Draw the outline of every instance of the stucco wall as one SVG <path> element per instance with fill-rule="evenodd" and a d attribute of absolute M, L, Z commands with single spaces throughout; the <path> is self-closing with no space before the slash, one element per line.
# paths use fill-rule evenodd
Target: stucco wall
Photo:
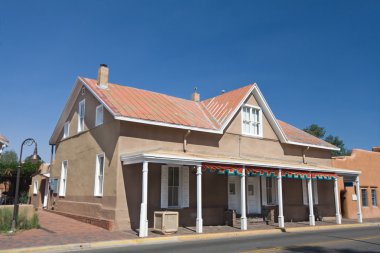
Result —
<path fill-rule="evenodd" d="M 368 207 L 362 207 L 362 212 L 363 218 L 376 218 L 380 217 L 379 205 L 375 206 L 372 206 L 371 195 L 371 189 L 377 189 L 377 198 L 379 204 L 379 201 L 380 193 L 379 195 L 380 179 L 380 153 L 357 149 L 354 149 L 351 155 L 343 158 L 337 158 L 333 159 L 332 163 L 334 167 L 347 169 L 358 170 L 362 172 L 360 176 L 360 187 L 367 189 L 367 197 Z M 343 182 L 340 182 L 339 187 L 343 198 L 342 205 L 342 213 L 343 217 L 352 218 L 357 218 L 357 202 L 351 196 L 356 194 L 354 187 L 344 187 Z"/>

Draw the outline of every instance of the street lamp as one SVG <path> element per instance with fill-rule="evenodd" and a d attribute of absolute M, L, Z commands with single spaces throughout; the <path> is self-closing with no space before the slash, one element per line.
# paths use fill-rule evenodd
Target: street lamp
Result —
<path fill-rule="evenodd" d="M 38 161 L 37 146 L 37 142 L 32 138 L 27 138 L 22 142 L 21 147 L 19 161 L 17 172 L 16 187 L 14 202 L 14 207 L 12 223 L 11 227 L 11 231 L 15 232 L 17 222 L 18 212 L 19 207 L 18 203 L 19 187 L 20 179 L 20 175 L 22 159 L 22 153 L 24 145 L 30 146 L 34 144 L 35 148 L 33 154 L 31 158 L 31 162 L 33 163 Z"/>

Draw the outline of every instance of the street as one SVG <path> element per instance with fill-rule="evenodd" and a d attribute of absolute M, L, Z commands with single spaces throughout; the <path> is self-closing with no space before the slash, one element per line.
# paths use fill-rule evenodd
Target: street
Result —
<path fill-rule="evenodd" d="M 264 253 L 271 252 L 380 252 L 380 227 L 370 227 L 368 228 L 355 228 L 335 230 L 297 233 L 285 233 L 273 235 L 234 238 L 226 239 L 210 240 L 186 242 L 178 242 L 163 244 L 155 244 L 123 247 L 91 250 L 85 252 L 101 253 L 99 252 L 109 252 L 113 253 L 122 252 L 177 252 L 181 253 L 194 252 L 205 252 L 210 253 L 215 252 L 219 253 L 228 252 L 260 252 Z"/>

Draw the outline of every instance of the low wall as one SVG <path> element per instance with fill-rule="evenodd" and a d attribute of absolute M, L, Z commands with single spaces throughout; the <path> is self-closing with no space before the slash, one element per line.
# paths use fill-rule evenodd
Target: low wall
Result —
<path fill-rule="evenodd" d="M 27 205 L 19 205 L 19 209 L 18 214 L 21 215 L 25 214 L 26 215 L 28 219 L 32 218 L 35 213 L 35 210 L 33 205 L 29 205 L 29 204 Z M 7 209 L 9 209 L 13 214 L 14 206 L 14 205 L 0 205 L 0 210 Z"/>

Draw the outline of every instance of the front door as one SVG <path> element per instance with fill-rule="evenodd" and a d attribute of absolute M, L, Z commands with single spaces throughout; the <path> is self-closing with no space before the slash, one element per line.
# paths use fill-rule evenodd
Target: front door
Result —
<path fill-rule="evenodd" d="M 258 177 L 247 177 L 247 213 L 250 214 L 257 214 L 261 213 L 260 194 L 260 178 Z"/>
<path fill-rule="evenodd" d="M 246 183 L 247 214 L 256 214 L 261 213 L 260 194 L 260 177 L 246 177 L 247 180 Z M 228 205 L 229 209 L 236 210 L 236 213 L 241 214 L 241 176 L 228 176 Z"/>

